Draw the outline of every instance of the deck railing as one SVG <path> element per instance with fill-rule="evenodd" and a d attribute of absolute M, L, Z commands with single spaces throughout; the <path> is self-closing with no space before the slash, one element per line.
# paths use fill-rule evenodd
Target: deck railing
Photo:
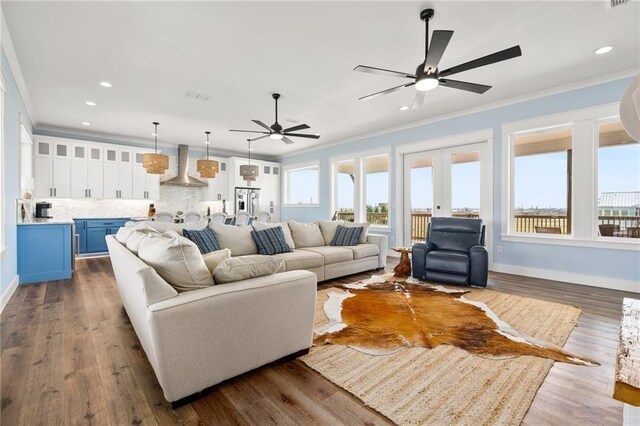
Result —
<path fill-rule="evenodd" d="M 514 216 L 513 221 L 513 229 L 515 232 L 530 233 L 536 233 L 536 227 L 560 228 L 562 235 L 567 233 L 567 216 L 520 214 Z M 615 230 L 613 235 L 607 235 L 605 236 L 640 238 L 640 216 L 598 216 L 598 225 L 613 225 Z M 417 241 L 421 241 L 425 238 L 427 227 L 432 217 L 432 213 L 416 212 L 411 213 L 411 230 L 412 240 Z M 388 225 L 388 213 L 371 213 L 370 211 L 367 215 L 367 222 L 376 225 Z M 354 214 L 351 212 L 338 212 L 337 218 L 343 220 L 350 221 L 354 221 Z M 474 213 L 454 213 L 453 217 L 462 217 L 475 218 L 480 217 Z"/>

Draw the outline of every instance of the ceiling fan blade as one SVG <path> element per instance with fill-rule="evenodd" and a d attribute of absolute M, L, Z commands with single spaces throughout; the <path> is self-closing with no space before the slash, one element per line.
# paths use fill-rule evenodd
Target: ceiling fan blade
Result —
<path fill-rule="evenodd" d="M 253 122 L 262 127 L 271 132 L 272 130 L 271 128 L 259 120 L 250 120 Z"/>
<path fill-rule="evenodd" d="M 283 132 L 288 132 L 306 129 L 311 128 L 307 125 L 305 124 L 300 124 L 283 130 Z"/>
<path fill-rule="evenodd" d="M 414 101 L 411 108 L 413 110 L 421 108 L 425 105 L 424 104 L 427 92 L 425 91 L 416 91 L 416 95 L 414 99 Z"/>
<path fill-rule="evenodd" d="M 265 138 L 269 137 L 269 135 L 263 135 L 265 136 L 256 137 L 258 138 L 249 139 L 249 141 L 255 141 Z"/>
<path fill-rule="evenodd" d="M 411 86 L 415 84 L 415 82 L 413 82 L 406 84 L 397 86 L 378 92 L 359 98 L 359 100 L 369 100 L 382 95 L 394 92 L 403 88 Z"/>
<path fill-rule="evenodd" d="M 362 65 L 358 65 L 352 70 L 356 71 L 375 74 L 389 76 L 404 78 L 411 78 L 415 80 L 416 76 L 411 74 L 402 72 L 373 67 Z"/>
<path fill-rule="evenodd" d="M 266 132 L 250 130 L 245 130 L 231 129 L 228 131 L 233 132 L 237 132 L 252 133 L 267 134 L 267 135 L 270 133 Z"/>
<path fill-rule="evenodd" d="M 319 139 L 320 135 L 299 134 L 293 133 L 285 133 L 285 136 L 297 137 L 308 138 Z"/>
<path fill-rule="evenodd" d="M 427 72 L 430 68 L 433 72 L 437 69 L 441 59 L 453 35 L 454 31 L 442 30 L 437 30 L 432 32 L 432 37 L 425 62 L 424 71 Z"/>
<path fill-rule="evenodd" d="M 283 136 L 282 141 L 287 144 L 292 144 L 295 142 L 290 139 L 289 139 L 285 136 Z"/>
<path fill-rule="evenodd" d="M 440 72 L 438 76 L 445 77 L 457 73 L 480 67 L 517 57 L 522 55 L 520 46 L 514 46 L 512 47 L 477 59 L 476 59 Z"/>
<path fill-rule="evenodd" d="M 492 86 L 478 84 L 461 81 L 455 80 L 444 79 L 440 79 L 439 84 L 443 86 L 472 92 L 482 94 L 489 90 Z"/>

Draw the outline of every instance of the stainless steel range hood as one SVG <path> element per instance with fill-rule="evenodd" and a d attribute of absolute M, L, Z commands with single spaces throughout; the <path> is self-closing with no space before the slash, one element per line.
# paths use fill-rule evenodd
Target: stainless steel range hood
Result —
<path fill-rule="evenodd" d="M 188 175 L 189 167 L 189 149 L 188 145 L 179 145 L 178 150 L 178 174 L 176 177 L 160 183 L 164 185 L 170 185 L 190 187 L 205 187 L 209 185 L 207 183 Z"/>

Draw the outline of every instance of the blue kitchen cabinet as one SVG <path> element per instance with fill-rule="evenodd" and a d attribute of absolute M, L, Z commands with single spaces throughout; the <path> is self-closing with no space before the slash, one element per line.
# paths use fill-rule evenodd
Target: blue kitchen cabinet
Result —
<path fill-rule="evenodd" d="M 101 253 L 109 251 L 106 244 L 105 236 L 117 233 L 118 229 L 131 219 L 125 218 L 119 218 L 117 219 L 75 219 L 76 227 L 76 231 L 78 238 L 79 253 Z"/>
<path fill-rule="evenodd" d="M 46 281 L 69 279 L 72 275 L 72 263 L 73 259 L 72 246 L 72 224 L 26 224 L 18 226 L 17 240 L 18 258 L 18 272 L 21 285 Z"/>

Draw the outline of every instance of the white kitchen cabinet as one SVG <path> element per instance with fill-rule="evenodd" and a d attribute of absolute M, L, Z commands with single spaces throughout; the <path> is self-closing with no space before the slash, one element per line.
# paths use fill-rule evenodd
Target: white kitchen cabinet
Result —
<path fill-rule="evenodd" d="M 224 200 L 229 201 L 229 182 L 228 163 L 226 159 L 210 157 L 210 158 L 219 162 L 219 171 L 214 179 L 206 179 L 200 178 L 208 183 L 206 199 L 210 201 L 220 201 Z"/>
<path fill-rule="evenodd" d="M 34 175 L 35 183 L 34 194 L 36 198 L 44 198 L 53 196 L 53 162 L 51 158 L 43 157 L 36 157 L 34 164 Z"/>
<path fill-rule="evenodd" d="M 104 153 L 104 197 L 108 198 L 129 199 L 133 199 L 133 155 L 131 150 L 114 147 L 107 147 Z"/>
<path fill-rule="evenodd" d="M 70 162 L 71 180 L 71 198 L 89 198 L 89 192 L 87 187 L 88 179 L 88 166 L 86 160 L 73 160 Z"/>
<path fill-rule="evenodd" d="M 69 198 L 71 195 L 71 183 L 70 156 L 71 144 L 64 142 L 38 141 L 37 146 L 35 162 L 35 196 L 43 198 L 48 197 Z"/>
<path fill-rule="evenodd" d="M 147 173 L 143 166 L 144 162 L 144 152 L 135 152 L 134 156 L 132 190 L 132 198 L 137 199 L 144 199 L 157 200 L 159 196 L 160 175 L 152 174 Z"/>

